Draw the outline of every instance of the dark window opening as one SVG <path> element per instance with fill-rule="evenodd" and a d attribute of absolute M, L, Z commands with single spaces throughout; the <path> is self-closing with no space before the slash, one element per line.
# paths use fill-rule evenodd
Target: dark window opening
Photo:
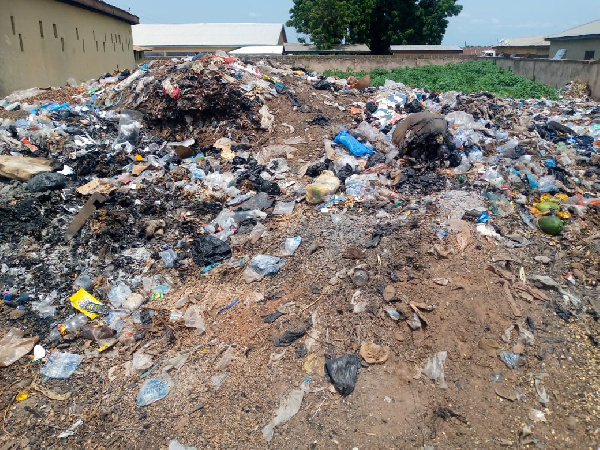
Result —
<path fill-rule="evenodd" d="M 116 43 L 113 43 L 113 51 L 116 52 Z"/>
<path fill-rule="evenodd" d="M 124 45 L 122 42 L 121 47 L 122 45 L 122 50 L 124 53 Z"/>
<path fill-rule="evenodd" d="M 584 59 L 587 60 L 591 60 L 595 58 L 595 51 L 585 51 L 585 54 Z"/>
<path fill-rule="evenodd" d="M 75 29 L 76 33 L 76 39 L 78 40 L 80 39 L 78 31 L 78 28 Z"/>
<path fill-rule="evenodd" d="M 12 30 L 12 34 L 15 35 L 16 35 L 16 28 L 15 23 L 14 16 L 10 16 Z"/>
<path fill-rule="evenodd" d="M 58 38 L 57 25 L 55 24 L 53 24 L 53 29 L 54 37 L 57 38 Z"/>
<path fill-rule="evenodd" d="M 44 38 L 43 26 L 43 22 L 41 21 L 39 21 L 39 25 L 40 35 L 41 38 Z"/>
<path fill-rule="evenodd" d="M 99 51 L 99 45 L 98 41 L 94 42 L 96 43 L 96 49 L 98 53 Z"/>
<path fill-rule="evenodd" d="M 85 39 L 83 39 L 82 42 L 82 47 L 84 54 L 85 52 Z"/>
<path fill-rule="evenodd" d="M 111 32 L 111 43 L 114 43 L 113 39 L 113 35 Z"/>
<path fill-rule="evenodd" d="M 103 42 L 103 51 L 106 52 L 106 42 Z"/>
<path fill-rule="evenodd" d="M 61 37 L 61 46 L 63 53 L 65 50 L 65 46 L 64 39 L 65 38 Z"/>
<path fill-rule="evenodd" d="M 20 33 L 19 36 L 20 48 L 21 52 L 24 52 L 24 46 L 22 36 Z"/>
<path fill-rule="evenodd" d="M 94 29 L 93 31 L 93 36 L 94 40 L 96 40 L 95 33 Z"/>

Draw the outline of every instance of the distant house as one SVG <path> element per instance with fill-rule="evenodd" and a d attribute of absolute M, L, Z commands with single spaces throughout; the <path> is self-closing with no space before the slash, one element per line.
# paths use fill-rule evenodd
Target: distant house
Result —
<path fill-rule="evenodd" d="M 427 56 L 458 55 L 463 54 L 463 49 L 457 46 L 435 45 L 391 45 L 390 50 L 393 55 L 402 55 L 418 57 Z"/>
<path fill-rule="evenodd" d="M 275 56 L 282 55 L 284 46 L 279 45 L 274 46 L 248 46 L 237 49 L 229 52 L 230 55 L 243 56 L 258 56 L 265 55 Z"/>
<path fill-rule="evenodd" d="M 133 26 L 133 44 L 150 50 L 145 52 L 147 56 L 157 55 L 166 56 L 174 56 L 191 55 L 204 52 L 229 51 L 248 46 L 280 46 L 287 42 L 287 37 L 283 24 L 275 23 L 200 23 L 198 24 L 144 24 Z"/>
<path fill-rule="evenodd" d="M 286 43 L 284 46 L 284 54 L 289 55 L 350 55 L 371 54 L 370 50 L 368 46 L 363 44 L 350 44 L 334 46 L 332 49 L 323 50 L 317 49 L 317 47 L 309 44 L 291 43 Z"/>
<path fill-rule="evenodd" d="M 470 46 L 468 47 L 462 47 L 463 52 L 462 54 L 466 56 L 480 56 L 485 52 L 489 52 L 494 50 L 491 46 Z"/>
<path fill-rule="evenodd" d="M 99 0 L 29 0 L 9 1 L 5 0 L 0 2 L 2 10 L 0 17 L 0 34 L 2 41 L 0 48 L 0 96 L 6 95 L 15 90 L 33 87 L 63 86 L 71 77 L 79 82 L 97 77 L 107 72 L 135 68 L 131 25 L 139 23 L 138 17 Z"/>
<path fill-rule="evenodd" d="M 546 40 L 546 36 L 532 36 L 534 37 L 510 38 L 500 40 L 498 45 L 494 47 L 497 55 L 502 54 L 506 56 L 512 56 L 528 58 L 548 58 L 550 51 L 550 45 Z"/>
<path fill-rule="evenodd" d="M 600 59 L 600 19 L 587 24 L 576 27 L 560 33 L 549 36 L 545 39 L 549 42 L 550 50 L 550 56 L 553 57 L 558 51 L 562 49 L 566 50 L 561 59 L 580 60 L 587 60 Z"/>

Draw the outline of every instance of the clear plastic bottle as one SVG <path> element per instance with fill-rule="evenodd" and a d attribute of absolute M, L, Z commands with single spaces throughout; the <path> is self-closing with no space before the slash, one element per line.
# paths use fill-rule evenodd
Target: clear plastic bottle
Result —
<path fill-rule="evenodd" d="M 80 313 L 70 318 L 64 322 L 64 334 L 78 334 L 83 326 L 89 321 L 88 317 L 84 314 Z"/>

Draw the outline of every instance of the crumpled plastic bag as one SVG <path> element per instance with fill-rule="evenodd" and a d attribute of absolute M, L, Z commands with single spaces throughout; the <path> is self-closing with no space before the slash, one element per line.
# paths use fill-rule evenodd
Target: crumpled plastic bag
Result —
<path fill-rule="evenodd" d="M 445 381 L 444 362 L 447 356 L 447 351 L 443 351 L 439 352 L 433 356 L 429 357 L 428 361 L 425 367 L 421 369 L 421 372 L 426 375 L 432 380 L 438 382 L 440 388 L 445 389 L 448 387 Z"/>
<path fill-rule="evenodd" d="M 0 367 L 7 367 L 9 366 L 30 352 L 34 347 L 38 339 L 34 337 L 28 338 L 23 338 L 24 332 L 16 328 L 11 328 L 7 334 L 0 340 Z"/>
<path fill-rule="evenodd" d="M 282 399 L 279 407 L 275 413 L 275 417 L 268 425 L 264 427 L 262 431 L 264 439 L 268 442 L 272 440 L 274 433 L 274 428 L 278 426 L 286 423 L 295 415 L 299 412 L 303 400 L 304 394 L 304 390 L 292 390 L 288 396 Z"/>

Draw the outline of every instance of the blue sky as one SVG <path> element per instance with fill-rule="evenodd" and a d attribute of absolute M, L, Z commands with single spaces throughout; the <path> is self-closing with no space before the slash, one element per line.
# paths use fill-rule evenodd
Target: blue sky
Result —
<path fill-rule="evenodd" d="M 600 19 L 600 0 L 504 0 L 500 1 L 482 0 L 458 0 L 464 9 L 459 16 L 452 18 L 443 43 L 450 45 L 492 45 L 503 38 L 532 36 L 557 33 L 581 24 Z M 224 2 L 199 0 L 107 0 L 107 2 L 139 16 L 141 23 L 190 23 L 213 22 L 284 22 L 289 19 L 289 11 L 293 4 L 292 0 L 229 0 Z M 298 38 L 294 29 L 287 29 L 288 38 L 292 43 Z"/>

